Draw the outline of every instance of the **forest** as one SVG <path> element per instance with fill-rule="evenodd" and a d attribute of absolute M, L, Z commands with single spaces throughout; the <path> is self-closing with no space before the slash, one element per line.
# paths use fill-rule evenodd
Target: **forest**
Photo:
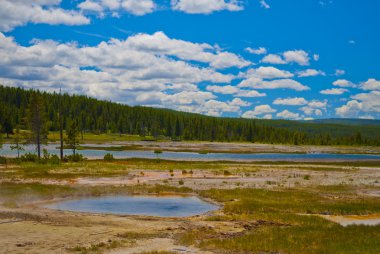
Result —
<path fill-rule="evenodd" d="M 28 119 L 28 113 L 31 109 L 31 97 L 36 96 L 40 97 L 44 128 L 48 131 L 58 131 L 60 127 L 60 119 L 62 119 L 62 127 L 67 131 L 70 125 L 75 124 L 80 132 L 90 132 L 95 134 L 106 133 L 132 134 L 157 139 L 187 140 L 191 141 L 253 142 L 273 144 L 314 145 L 359 145 L 380 146 L 380 125 L 356 125 L 329 123 L 281 120 L 269 120 L 234 118 L 212 117 L 203 115 L 172 110 L 138 106 L 132 106 L 106 101 L 99 100 L 85 96 L 43 92 L 12 87 L 0 86 L 0 118 L 1 132 L 5 135 L 13 134 L 15 129 L 31 129 L 31 125 Z"/>

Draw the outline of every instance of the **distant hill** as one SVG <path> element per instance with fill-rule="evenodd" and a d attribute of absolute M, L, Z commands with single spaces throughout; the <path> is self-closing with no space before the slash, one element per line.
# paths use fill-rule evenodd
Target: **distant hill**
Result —
<path fill-rule="evenodd" d="M 27 90 L 20 88 L 5 87 L 0 85 L 0 118 L 1 132 L 11 134 L 15 127 L 28 128 L 26 121 L 30 98 L 33 93 L 37 93 L 43 101 L 46 118 L 46 124 L 51 132 L 59 130 L 58 112 L 60 101 L 62 105 L 64 121 L 64 128 L 72 121 L 77 121 L 82 132 L 131 134 L 177 140 L 221 141 L 226 142 L 238 141 L 277 144 L 289 144 L 336 145 L 380 145 L 380 121 L 357 119 L 330 119 L 307 121 L 272 120 L 214 117 L 165 109 L 127 105 L 94 99 L 86 96 L 51 93 Z"/>
<path fill-rule="evenodd" d="M 350 125 L 354 125 L 358 126 L 363 125 L 361 126 L 370 125 L 380 126 L 380 120 L 364 119 L 348 119 L 332 118 L 330 119 L 318 119 L 310 121 L 310 122 L 324 124 L 335 124 Z"/>

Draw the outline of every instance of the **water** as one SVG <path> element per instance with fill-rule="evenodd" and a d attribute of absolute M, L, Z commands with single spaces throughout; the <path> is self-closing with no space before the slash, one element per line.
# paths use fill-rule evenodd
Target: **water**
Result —
<path fill-rule="evenodd" d="M 193 152 L 169 152 L 165 151 L 161 154 L 156 154 L 152 151 L 133 150 L 123 151 L 88 150 L 81 150 L 77 152 L 90 159 L 102 159 L 106 153 L 110 153 L 114 155 L 114 158 L 136 158 L 155 159 L 157 158 L 171 160 L 181 160 L 188 161 L 195 160 L 218 161 L 222 160 L 233 161 L 329 161 L 344 161 L 371 160 L 376 159 L 380 160 L 380 155 L 362 154 L 334 154 L 330 153 L 310 154 L 282 153 L 254 153 L 250 154 L 230 153 L 215 153 L 201 154 Z M 13 157 L 17 157 L 17 152 L 11 150 L 9 144 L 4 144 L 2 149 L 0 149 L 0 155 L 4 156 Z M 50 144 L 45 146 L 44 147 L 52 154 L 59 154 L 58 144 Z M 27 145 L 21 154 L 28 152 L 35 153 L 35 147 L 31 145 Z M 72 154 L 72 150 L 65 150 L 64 154 Z"/>
<path fill-rule="evenodd" d="M 52 204 L 44 207 L 54 209 L 79 212 L 99 213 L 123 215 L 140 215 L 166 217 L 184 217 L 202 214 L 218 209 L 218 206 L 212 204 L 204 201 L 194 196 L 153 196 L 114 196 L 95 198 L 84 199 L 65 201 Z"/>

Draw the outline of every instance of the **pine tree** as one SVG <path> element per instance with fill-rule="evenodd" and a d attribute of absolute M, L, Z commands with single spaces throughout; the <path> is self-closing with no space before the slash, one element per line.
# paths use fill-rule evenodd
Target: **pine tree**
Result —
<path fill-rule="evenodd" d="M 10 148 L 12 150 L 17 150 L 17 158 L 20 158 L 20 151 L 24 151 L 25 150 L 22 144 L 21 143 L 22 137 L 19 126 L 17 127 L 14 134 L 14 145 L 11 145 Z"/>
<path fill-rule="evenodd" d="M 41 145 L 46 143 L 47 137 L 48 132 L 46 126 L 46 121 L 44 108 L 43 101 L 40 94 L 34 91 L 31 95 L 28 110 L 28 121 L 30 129 L 32 133 L 29 142 L 36 145 L 37 153 L 39 160 L 41 157 Z"/>
<path fill-rule="evenodd" d="M 72 121 L 67 131 L 66 130 L 67 138 L 66 142 L 69 148 L 72 149 L 74 156 L 76 153 L 76 151 L 79 145 L 79 131 L 77 121 Z"/>

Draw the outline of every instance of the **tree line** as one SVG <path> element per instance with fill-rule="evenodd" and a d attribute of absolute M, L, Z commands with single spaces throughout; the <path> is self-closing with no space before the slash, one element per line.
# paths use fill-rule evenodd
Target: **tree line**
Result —
<path fill-rule="evenodd" d="M 312 123 L 306 123 L 295 121 L 274 120 L 270 121 L 254 119 L 211 117 L 203 115 L 176 111 L 172 110 L 138 106 L 134 107 L 113 102 L 94 99 L 86 96 L 44 92 L 19 88 L 0 86 L 0 119 L 1 131 L 7 136 L 14 133 L 17 128 L 31 130 L 35 138 L 34 143 L 39 139 L 44 140 L 48 131 L 55 131 L 64 130 L 68 133 L 75 128 L 75 137 L 78 133 L 91 132 L 96 134 L 105 133 L 131 134 L 158 138 L 163 137 L 175 140 L 191 140 L 231 142 L 235 141 L 242 142 L 254 142 L 274 144 L 315 145 L 371 145 L 376 146 L 380 145 L 380 127 L 373 126 L 364 129 L 360 126 L 352 126 Z M 34 129 L 38 124 L 42 124 L 41 130 Z"/>

